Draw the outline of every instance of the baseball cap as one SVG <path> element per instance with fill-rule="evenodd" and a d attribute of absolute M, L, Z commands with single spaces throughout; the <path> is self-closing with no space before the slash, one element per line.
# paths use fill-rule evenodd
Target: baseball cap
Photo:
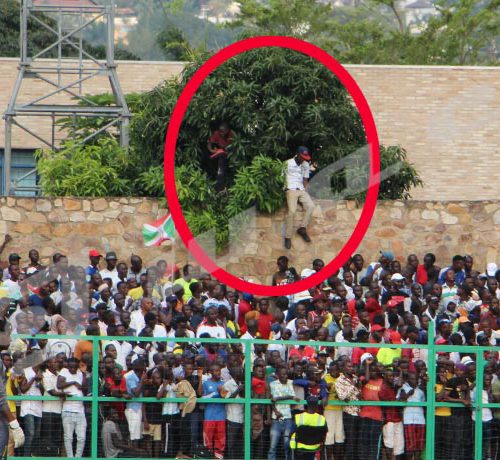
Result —
<path fill-rule="evenodd" d="M 297 152 L 304 160 L 309 161 L 311 160 L 311 156 L 308 148 L 304 146 L 300 146 L 297 148 Z"/>
<path fill-rule="evenodd" d="M 102 256 L 99 251 L 98 251 L 95 249 L 91 249 L 89 252 L 89 257 L 102 257 Z"/>
<path fill-rule="evenodd" d="M 90 313 L 88 320 L 90 321 L 88 322 L 98 319 L 98 315 L 94 313 L 93 313 L 91 315 Z"/>
<path fill-rule="evenodd" d="M 373 332 L 384 331 L 385 329 L 384 327 L 378 324 L 374 324 L 373 326 L 372 324 L 371 331 Z"/>
<path fill-rule="evenodd" d="M 107 252 L 105 256 L 105 260 L 116 260 L 118 259 L 116 253 L 113 251 L 109 251 L 111 252 Z"/>
<path fill-rule="evenodd" d="M 487 276 L 494 277 L 497 271 L 498 271 L 498 267 L 496 263 L 488 263 L 486 269 Z"/>
<path fill-rule="evenodd" d="M 380 254 L 384 257 L 390 261 L 393 261 L 394 259 L 394 254 L 390 251 L 380 251 Z"/>
<path fill-rule="evenodd" d="M 429 303 L 434 302 L 439 302 L 439 298 L 435 296 L 432 296 L 431 298 L 430 296 Z"/>
<path fill-rule="evenodd" d="M 397 307 L 400 303 L 401 302 L 395 299 L 390 299 L 387 303 L 387 308 L 393 308 Z"/>
<path fill-rule="evenodd" d="M 310 268 L 306 268 L 302 270 L 301 274 L 301 278 L 306 278 L 316 273 L 315 270 L 309 269 Z"/>
<path fill-rule="evenodd" d="M 361 355 L 360 362 L 362 364 L 368 359 L 374 359 L 373 355 L 370 353 L 364 353 Z"/>
<path fill-rule="evenodd" d="M 177 303 L 177 299 L 178 300 L 176 296 L 175 295 L 171 295 L 167 297 L 166 298 L 166 302 L 169 303 Z"/>
<path fill-rule="evenodd" d="M 391 281 L 401 281 L 405 280 L 405 278 L 402 274 L 398 273 L 396 273 L 391 276 Z"/>
<path fill-rule="evenodd" d="M 11 253 L 9 256 L 9 261 L 14 260 L 20 260 L 21 258 L 18 253 Z"/>

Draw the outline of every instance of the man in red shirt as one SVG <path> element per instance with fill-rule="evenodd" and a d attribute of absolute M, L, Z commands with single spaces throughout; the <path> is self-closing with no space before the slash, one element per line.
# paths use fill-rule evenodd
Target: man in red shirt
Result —
<path fill-rule="evenodd" d="M 217 162 L 217 172 L 216 179 L 217 177 L 216 190 L 220 191 L 224 189 L 226 185 L 227 166 L 228 162 L 227 158 L 228 156 L 228 148 L 234 140 L 234 132 L 229 127 L 228 123 L 224 122 L 220 122 L 219 129 L 213 132 L 207 143 L 207 147 L 210 153 L 210 159 Z"/>
<path fill-rule="evenodd" d="M 404 453 L 404 433 L 401 412 L 399 407 L 384 407 L 384 414 L 383 439 L 383 444 L 386 454 L 383 458 L 396 458 Z M 398 387 L 402 383 L 394 378 L 394 372 L 391 370 L 384 370 L 382 386 L 379 395 L 380 401 L 396 401 Z"/>
<path fill-rule="evenodd" d="M 257 301 L 258 311 L 259 309 L 259 315 L 257 320 L 258 324 L 258 328 L 261 338 L 266 340 L 270 338 L 271 331 L 271 327 L 274 322 L 274 316 L 268 312 L 269 306 L 269 299 L 266 298 L 262 298 Z"/>

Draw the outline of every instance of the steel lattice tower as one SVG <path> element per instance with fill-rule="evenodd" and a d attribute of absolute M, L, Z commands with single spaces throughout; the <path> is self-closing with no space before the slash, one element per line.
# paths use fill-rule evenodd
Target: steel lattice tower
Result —
<path fill-rule="evenodd" d="M 11 182 L 12 132 L 13 125 L 20 128 L 51 149 L 57 149 L 57 142 L 55 138 L 57 120 L 69 117 L 102 117 L 106 121 L 100 129 L 89 134 L 81 143 L 87 142 L 97 135 L 109 129 L 119 129 L 121 146 L 128 147 L 128 127 L 130 115 L 118 78 L 114 58 L 114 28 L 115 6 L 113 0 L 21 0 L 20 62 L 17 78 L 4 116 L 5 122 L 5 142 L 4 183 L 6 195 L 14 194 L 17 190 L 27 190 Z M 100 61 L 86 50 L 83 41 L 83 31 L 97 22 L 104 23 L 106 32 L 106 59 Z M 100 106 L 84 96 L 82 91 L 85 83 L 95 77 L 107 77 L 114 100 L 114 105 Z M 54 42 L 35 54 L 31 52 L 28 24 L 29 18 L 38 26 L 50 31 L 54 37 Z M 47 92 L 26 102 L 20 102 L 23 84 L 32 85 L 35 80 L 44 83 Z M 50 139 L 33 132 L 33 122 L 41 119 L 52 125 Z M 62 94 L 68 95 L 79 102 L 48 103 L 50 99 Z M 56 59 L 49 60 L 43 59 L 50 52 L 54 54 L 56 49 Z M 20 180 L 36 173 L 36 169 L 24 175 Z"/>

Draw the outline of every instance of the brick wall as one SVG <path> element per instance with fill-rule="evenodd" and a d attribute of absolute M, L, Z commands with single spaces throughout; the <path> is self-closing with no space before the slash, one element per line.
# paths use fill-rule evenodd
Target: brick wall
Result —
<path fill-rule="evenodd" d="M 169 242 L 158 248 L 144 248 L 141 230 L 143 224 L 152 221 L 165 214 L 156 200 L 140 198 L 100 198 L 91 200 L 75 198 L 26 198 L 2 197 L 0 201 L 0 243 L 7 232 L 14 238 L 0 258 L 3 262 L 9 252 L 17 252 L 25 259 L 30 248 L 38 248 L 46 264 L 53 253 L 60 252 L 68 254 L 71 263 L 86 265 L 88 250 L 94 248 L 104 252 L 114 249 L 120 258 L 128 260 L 132 253 L 141 255 L 146 262 L 153 264 L 161 258 L 182 265 L 189 259 L 181 239 L 176 239 L 175 248 Z M 454 254 L 474 254 L 476 269 L 484 271 L 487 262 L 500 262 L 500 255 L 497 240 L 500 229 L 500 201 L 473 202 L 469 201 L 442 202 L 424 201 L 389 201 L 379 203 L 367 234 L 358 249 L 365 257 L 367 263 L 378 259 L 379 250 L 392 250 L 403 265 L 408 254 L 416 253 L 421 260 L 426 252 L 435 252 L 439 266 L 447 266 Z M 271 274 L 275 271 L 277 257 L 286 254 L 298 271 L 310 266 L 313 259 L 319 257 L 328 262 L 336 256 L 353 231 L 361 212 L 354 202 L 318 201 L 309 230 L 313 242 L 307 245 L 297 235 L 293 237 L 292 250 L 286 251 L 283 247 L 282 235 L 285 214 L 284 209 L 271 217 L 259 215 L 245 222 L 245 233 L 217 258 L 217 264 L 237 276 L 244 276 L 262 283 L 269 283 Z M 203 238 L 196 238 L 209 256 L 213 255 Z"/>
<path fill-rule="evenodd" d="M 400 144 L 408 150 L 410 159 L 419 169 L 426 188 L 414 190 L 412 198 L 424 200 L 471 200 L 496 199 L 500 193 L 500 186 L 496 172 L 500 167 L 500 67 L 431 67 L 409 66 L 372 66 L 352 65 L 346 67 L 356 80 L 365 94 L 374 114 L 381 142 L 387 145 Z M 133 62 L 125 61 L 118 64 L 118 73 L 124 92 L 149 90 L 166 78 L 180 73 L 183 64 L 168 62 Z M 17 72 L 17 59 L 0 58 L 0 111 L 4 112 Z M 110 89 L 104 77 L 89 81 L 83 93 L 99 93 Z M 39 147 L 36 141 L 15 128 L 14 147 Z M 42 87 L 31 82 L 29 87 L 23 88 L 23 100 L 40 94 Z M 43 126 L 39 118 L 31 121 L 35 131 L 48 133 L 49 125 Z M 0 148 L 4 143 L 4 132 L 0 129 Z"/>

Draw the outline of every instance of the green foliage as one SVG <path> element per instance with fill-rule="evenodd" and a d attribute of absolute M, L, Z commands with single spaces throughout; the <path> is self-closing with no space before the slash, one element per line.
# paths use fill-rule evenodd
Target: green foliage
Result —
<path fill-rule="evenodd" d="M 131 181 L 121 175 L 127 169 L 129 158 L 127 152 L 119 146 L 115 139 L 102 137 L 95 145 L 78 146 L 75 142 L 67 141 L 64 148 L 56 152 L 40 150 L 36 152 L 37 167 L 40 178 L 40 184 L 45 194 L 51 196 L 118 196 L 129 195 L 133 192 Z"/>
<path fill-rule="evenodd" d="M 195 50 L 191 49 L 189 42 L 182 31 L 176 27 L 171 27 L 165 29 L 158 34 L 157 41 L 158 44 L 163 51 L 167 60 L 182 61 L 190 61 L 195 54 Z"/>
<path fill-rule="evenodd" d="M 226 212 L 229 217 L 234 217 L 255 205 L 258 211 L 270 214 L 275 212 L 283 206 L 284 202 L 284 195 L 283 190 L 285 185 L 284 164 L 280 161 L 263 155 L 259 155 L 254 158 L 249 166 L 244 167 L 237 172 L 230 196 Z"/>

